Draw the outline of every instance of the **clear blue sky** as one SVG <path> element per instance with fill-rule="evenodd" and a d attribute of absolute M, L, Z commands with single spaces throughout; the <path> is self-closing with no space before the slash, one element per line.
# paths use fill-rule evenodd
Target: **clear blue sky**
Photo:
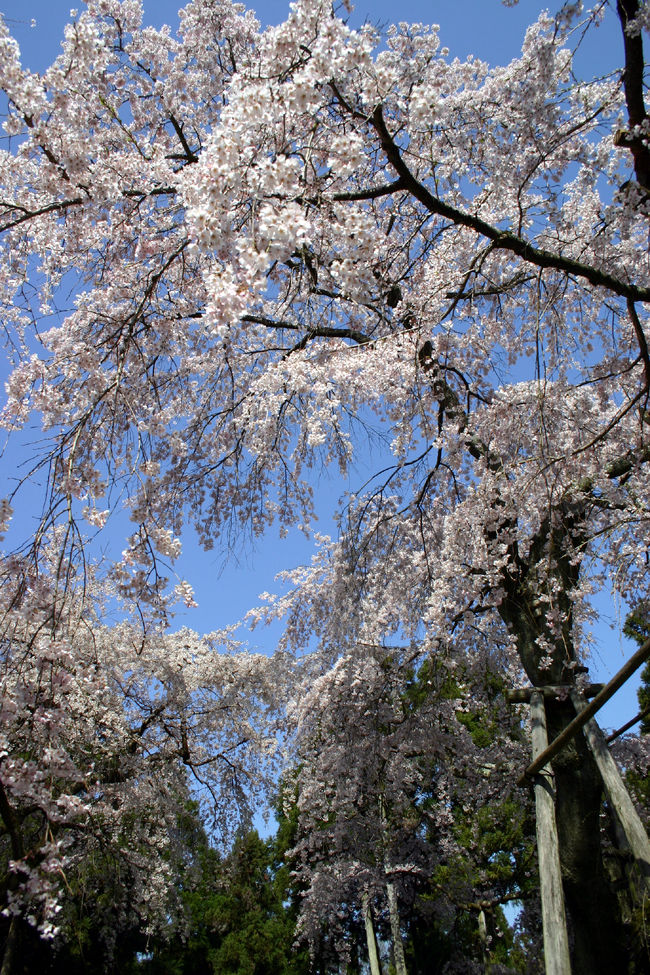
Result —
<path fill-rule="evenodd" d="M 442 42 L 453 55 L 463 58 L 470 53 L 492 64 L 507 62 L 519 53 L 526 26 L 535 20 L 540 10 L 561 5 L 533 0 L 523 0 L 513 8 L 507 8 L 498 0 L 460 0 L 456 4 L 443 0 L 405 0 L 399 4 L 385 0 L 360 0 L 351 18 L 354 24 L 367 20 L 385 25 L 396 19 L 440 24 Z M 202 633 L 235 621 L 255 602 L 259 591 L 275 591 L 274 573 L 309 560 L 312 548 L 297 532 L 295 537 L 280 542 L 275 534 L 256 545 L 255 551 L 244 551 L 224 569 L 224 555 L 197 552 L 190 539 L 185 539 L 185 554 L 179 570 L 195 587 L 199 608 L 178 616 L 178 625 L 188 625 Z M 2 4 L 2 14 L 21 47 L 23 63 L 33 70 L 42 70 L 56 57 L 71 6 L 83 5 L 70 0 L 11 0 Z M 630 646 L 620 639 L 620 630 L 627 610 L 604 597 L 599 607 L 611 622 L 598 627 L 592 670 L 593 679 L 608 679 L 630 654 Z M 582 70 L 602 74 L 621 63 L 622 45 L 611 24 L 591 33 L 589 48 L 583 57 Z M 617 726 L 637 712 L 634 682 L 629 682 L 602 714 L 602 724 Z M 178 0 L 144 1 L 145 20 L 157 27 L 166 22 L 174 29 L 177 23 Z M 254 8 L 263 25 L 281 22 L 288 10 L 288 1 L 266 0 Z M 279 630 L 275 628 L 254 633 L 251 647 L 271 652 Z M 329 498 L 339 495 L 339 485 L 324 483 L 319 493 L 325 509 Z M 330 528 L 330 511 L 325 511 L 317 527 L 326 533 Z M 350 488 L 358 488 L 366 478 L 362 471 L 350 480 Z M 37 504 L 36 492 L 28 494 L 22 505 Z M 22 521 L 29 514 L 24 508 Z"/>
<path fill-rule="evenodd" d="M 360 0 L 352 14 L 352 22 L 357 24 L 367 20 L 377 24 L 389 24 L 397 20 L 440 24 L 442 42 L 455 55 L 463 57 L 470 53 L 494 63 L 509 60 L 519 52 L 525 27 L 537 17 L 539 11 L 553 5 L 535 0 L 521 0 L 515 8 L 505 8 L 499 0 L 460 0 L 454 4 L 446 0 L 402 0 L 400 4 L 387 0 Z M 71 7 L 84 5 L 76 0 L 6 0 L 0 7 L 23 51 L 25 64 L 39 70 L 56 56 L 64 24 L 68 21 Z M 156 26 L 166 23 L 174 28 L 177 22 L 178 0 L 144 0 L 145 20 Z M 258 4 L 251 4 L 263 25 L 275 24 L 284 19 L 289 8 L 288 0 L 264 0 Z M 29 27 L 32 17 L 36 22 L 36 28 Z"/>

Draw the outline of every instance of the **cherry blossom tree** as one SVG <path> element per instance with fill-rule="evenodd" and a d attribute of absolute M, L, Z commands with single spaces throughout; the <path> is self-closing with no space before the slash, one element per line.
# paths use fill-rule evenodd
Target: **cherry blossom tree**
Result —
<path fill-rule="evenodd" d="M 315 475 L 324 463 L 347 470 L 369 441 L 379 443 L 376 478 L 341 503 L 339 537 L 321 540 L 312 564 L 286 577 L 293 587 L 251 618 L 287 617 L 286 648 L 304 650 L 316 636 L 318 667 L 327 669 L 354 647 L 395 641 L 417 648 L 417 662 L 447 655 L 473 666 L 499 645 L 504 679 L 541 685 L 574 683 L 588 651 L 589 596 L 607 580 L 625 597 L 647 598 L 648 478 L 647 219 L 650 182 L 642 36 L 650 14 L 640 0 L 618 0 L 616 11 L 567 2 L 556 16 L 542 13 L 523 38 L 522 55 L 503 68 L 451 57 L 433 26 L 399 24 L 382 37 L 371 25 L 355 32 L 321 0 L 298 0 L 283 25 L 263 32 L 243 7 L 218 0 L 194 0 L 181 13 L 179 33 L 145 28 L 137 0 L 92 0 L 68 28 L 61 56 L 41 77 L 22 68 L 16 44 L 4 30 L 0 72 L 8 106 L 2 167 L 0 300 L 5 330 L 16 355 L 3 422 L 13 430 L 37 414 L 49 438 L 34 456 L 34 470 L 47 472 L 46 513 L 20 564 L 21 579 L 39 572 L 46 537 L 59 539 L 52 591 L 75 586 L 91 529 L 101 533 L 110 510 L 123 498 L 135 526 L 108 577 L 116 595 L 151 620 L 164 620 L 170 598 L 193 599 L 188 581 L 171 593 L 162 563 L 178 555 L 183 524 L 192 523 L 204 547 L 230 542 L 236 530 L 313 523 Z M 609 972 L 622 967 L 626 950 L 600 847 L 601 783 L 585 746 L 578 738 L 554 763 L 565 892 L 572 923 L 576 972 Z M 572 50 L 589 45 L 597 29 L 622 39 L 621 72 L 580 80 Z M 556 735 L 574 715 L 568 699 L 549 703 L 549 733 Z"/>
<path fill-rule="evenodd" d="M 297 795 L 297 840 L 289 856 L 295 878 L 302 891 L 301 936 L 316 946 L 326 939 L 348 958 L 355 942 L 349 935 L 351 921 L 374 915 L 383 929 L 382 942 L 391 944 L 395 971 L 406 972 L 403 941 L 407 923 L 424 907 L 429 927 L 440 930 L 440 958 L 428 957 L 428 966 L 441 969 L 449 953 L 460 955 L 469 972 L 472 964 L 467 944 L 454 945 L 442 936 L 462 918 L 475 935 L 480 960 L 479 916 L 495 917 L 501 904 L 526 898 L 526 872 L 535 869 L 525 831 L 530 829 L 530 807 L 512 785 L 509 770 L 526 759 L 522 728 L 499 691 L 501 683 L 498 653 L 471 669 L 461 661 L 438 656 L 415 673 L 412 667 L 413 649 L 362 646 L 342 658 L 327 672 L 314 680 L 310 690 L 296 706 L 299 741 L 297 772 L 291 780 Z M 506 825 L 508 850 L 493 845 L 495 824 Z M 366 957 L 372 952 L 372 927 L 367 925 L 369 943 Z"/>
<path fill-rule="evenodd" d="M 105 627 L 93 616 L 90 598 L 69 607 L 63 620 L 54 623 L 56 564 L 47 577 L 41 562 L 41 575 L 24 587 L 24 574 L 18 573 L 20 587 L 4 587 L 0 639 L 0 853 L 3 861 L 2 910 L 9 923 L 1 970 L 10 973 L 21 953 L 22 930 L 28 922 L 47 939 L 57 935 L 57 916 L 78 875 L 113 870 L 123 881 L 114 893 L 103 931 L 107 959 L 119 930 L 137 923 L 145 933 L 167 928 L 174 911 L 178 826 L 191 787 L 202 800 L 205 821 L 220 835 L 229 836 L 246 817 L 264 783 L 272 781 L 275 738 L 273 707 L 280 673 L 274 666 L 272 695 L 268 683 L 268 658 L 215 652 L 210 642 L 187 630 L 170 635 L 159 632 L 147 635 L 128 623 Z M 96 905 L 97 927 L 101 928 L 100 905 Z"/>

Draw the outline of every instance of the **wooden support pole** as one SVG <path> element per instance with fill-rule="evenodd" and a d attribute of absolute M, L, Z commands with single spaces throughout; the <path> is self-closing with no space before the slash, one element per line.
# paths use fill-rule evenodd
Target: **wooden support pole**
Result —
<path fill-rule="evenodd" d="M 573 685 L 546 685 L 538 687 L 532 686 L 507 690 L 505 692 L 505 699 L 507 703 L 512 704 L 529 702 L 533 692 L 538 691 L 546 698 L 555 698 L 566 696 Z M 594 697 L 602 691 L 605 685 L 600 683 L 596 684 L 589 684 L 584 689 L 585 697 L 590 698 Z"/>
<path fill-rule="evenodd" d="M 628 661 L 585 708 L 560 734 L 546 750 L 534 760 L 516 783 L 522 787 L 527 779 L 538 771 L 559 752 L 562 748 L 613 695 L 625 682 L 650 656 L 650 639 L 649 637 Z"/>
<path fill-rule="evenodd" d="M 603 733 L 594 719 L 589 719 L 584 726 L 584 733 L 601 775 L 609 804 L 618 818 L 631 852 L 637 864 L 648 894 L 650 894 L 650 842 L 625 785 L 618 768 L 609 750 Z M 578 714 L 584 714 L 587 705 L 582 696 L 575 689 L 570 695 Z"/>
<path fill-rule="evenodd" d="M 362 899 L 362 909 L 364 920 L 368 952 L 369 966 L 371 975 L 381 975 L 381 971 L 371 910 L 369 893 L 364 892 Z"/>
<path fill-rule="evenodd" d="M 571 971 L 559 854 L 559 847 L 555 817 L 553 780 L 550 769 L 545 769 L 535 778 L 536 827 L 542 908 L 543 936 L 546 975 L 570 975 Z M 544 700 L 542 693 L 534 691 L 531 696 L 532 749 L 534 759 L 545 752 L 548 744 Z"/>
<path fill-rule="evenodd" d="M 387 881 L 386 887 L 391 931 L 393 946 L 393 958 L 396 975 L 407 975 L 405 956 L 401 930 L 401 926 L 399 914 L 397 897 L 395 886 L 391 881 Z"/>

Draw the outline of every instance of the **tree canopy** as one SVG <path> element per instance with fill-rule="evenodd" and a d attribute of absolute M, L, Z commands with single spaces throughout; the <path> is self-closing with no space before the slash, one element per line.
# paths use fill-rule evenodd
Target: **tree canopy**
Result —
<path fill-rule="evenodd" d="M 59 831 L 77 840 L 111 790 L 89 784 L 106 753 L 123 785 L 132 759 L 139 804 L 152 766 L 194 777 L 225 820 L 267 774 L 278 712 L 284 716 L 278 738 L 303 773 L 299 803 L 309 823 L 323 814 L 335 834 L 356 802 L 361 813 L 332 862 L 336 884 L 323 871 L 317 912 L 336 911 L 348 872 L 363 914 L 384 871 L 392 932 L 407 870 L 418 830 L 407 826 L 424 792 L 434 794 L 436 821 L 449 820 L 445 843 L 462 831 L 450 810 L 513 791 L 522 742 L 503 715 L 482 741 L 476 726 L 495 713 L 495 689 L 516 684 L 582 686 L 592 594 L 608 583 L 634 606 L 648 600 L 648 349 L 650 161 L 643 44 L 650 8 L 639 0 L 542 12 L 523 37 L 521 55 L 503 68 L 452 57 L 432 25 L 352 28 L 325 0 L 297 0 L 282 25 L 262 31 L 252 12 L 227 0 L 193 0 L 181 11 L 178 31 L 146 27 L 138 0 L 91 0 L 67 28 L 62 53 L 41 76 L 22 67 L 17 44 L 2 25 L 0 84 L 7 100 L 0 199 L 0 310 L 13 364 L 1 421 L 14 434 L 36 418 L 43 430 L 27 480 L 45 483 L 43 515 L 33 537 L 2 560 L 3 745 L 0 809 L 13 858 L 6 909 L 21 912 L 37 898 L 42 929 L 49 932 L 57 884 L 36 876 L 23 837 L 36 816 L 34 850 L 53 876 L 66 869 Z M 206 644 L 165 632 L 174 601 L 193 602 L 192 581 L 168 582 L 187 525 L 205 548 L 234 545 L 238 532 L 314 525 L 318 473 L 330 465 L 345 473 L 375 443 L 378 472 L 354 494 L 340 497 L 338 533 L 317 537 L 312 564 L 286 573 L 287 590 L 250 612 L 252 622 L 283 617 L 286 634 L 272 659 L 218 654 L 233 643 L 227 631 Z M 627 966 L 629 941 L 603 856 L 601 781 L 584 741 L 578 737 L 554 762 L 562 867 L 577 972 L 609 973 Z M 597 30 L 623 50 L 619 71 L 581 77 L 574 52 L 592 44 Z M 133 522 L 119 558 L 97 559 L 108 515 L 122 505 Z M 568 696 L 561 694 L 546 706 L 553 737 L 575 716 Z M 153 780 L 153 802 L 174 806 L 164 773 Z M 475 863 L 469 888 L 498 881 Z M 391 840 L 369 847 L 364 838 L 377 829 Z M 21 487 L 1 504 L 7 523 Z M 122 800 L 108 804 L 122 824 Z"/>

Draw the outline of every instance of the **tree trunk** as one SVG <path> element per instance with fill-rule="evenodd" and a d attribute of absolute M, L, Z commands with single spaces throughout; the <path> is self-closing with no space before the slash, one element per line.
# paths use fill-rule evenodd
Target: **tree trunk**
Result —
<path fill-rule="evenodd" d="M 598 770 L 583 735 L 579 733 L 560 753 L 552 763 L 556 785 L 556 815 L 565 899 L 573 937 L 573 975 L 610 975 L 614 972 L 628 972 L 629 946 L 625 944 L 616 898 L 607 882 L 601 844 L 600 818 L 603 796 L 603 786 Z M 550 701 L 547 707 L 549 737 L 552 741 L 576 715 L 570 702 Z"/>
<path fill-rule="evenodd" d="M 18 931 L 18 921 L 16 917 L 12 916 L 9 927 L 3 955 L 2 965 L 0 969 L 0 975 L 13 975 L 17 953 Z"/>
<path fill-rule="evenodd" d="M 606 740 L 595 719 L 591 718 L 584 727 L 584 734 L 597 765 L 604 785 L 604 789 L 611 814 L 622 827 L 624 845 L 631 853 L 636 865 L 638 879 L 635 885 L 644 900 L 650 895 L 650 842 L 618 768 L 608 748 Z M 584 698 L 578 692 L 572 692 L 571 697 L 577 712 L 581 713 L 587 708 Z"/>
<path fill-rule="evenodd" d="M 579 734 L 572 738 L 551 763 L 555 778 L 556 805 L 555 810 L 564 893 L 572 942 L 571 958 L 573 975 L 609 975 L 628 972 L 632 953 L 625 939 L 616 898 L 608 882 L 603 860 L 600 819 L 603 802 L 603 784 L 594 759 L 583 735 Z M 536 687 L 548 684 L 570 685 L 574 682 L 576 657 L 573 639 L 573 610 L 572 595 L 580 580 L 581 527 L 585 512 L 583 502 L 567 500 L 556 508 L 539 528 L 525 559 L 521 559 L 515 545 L 511 550 L 511 561 L 502 578 L 505 595 L 499 609 L 502 618 L 516 638 L 519 657 L 530 681 Z M 566 728 L 576 714 L 572 701 L 551 698 L 546 703 L 547 734 L 550 743 Z M 561 622 L 557 630 L 551 629 L 546 615 L 550 605 Z M 500 533 L 498 529 L 493 536 L 497 541 Z"/>
<path fill-rule="evenodd" d="M 628 972 L 631 949 L 625 938 L 616 898 L 608 882 L 603 860 L 600 821 L 603 799 L 603 784 L 595 762 L 582 733 L 572 738 L 551 763 L 555 778 L 556 806 L 555 810 L 565 902 L 569 923 L 573 975 L 610 975 L 614 972 Z M 534 686 L 549 683 L 568 683 L 571 675 L 563 669 L 562 661 L 569 661 L 573 655 L 569 632 L 556 652 L 553 668 L 541 673 L 537 666 L 540 654 L 534 638 L 547 635 L 532 614 L 524 611 L 530 600 L 508 600 L 501 613 L 518 639 L 521 659 Z M 575 710 L 570 700 L 549 699 L 546 704 L 548 738 L 551 743 L 575 717 Z"/>

